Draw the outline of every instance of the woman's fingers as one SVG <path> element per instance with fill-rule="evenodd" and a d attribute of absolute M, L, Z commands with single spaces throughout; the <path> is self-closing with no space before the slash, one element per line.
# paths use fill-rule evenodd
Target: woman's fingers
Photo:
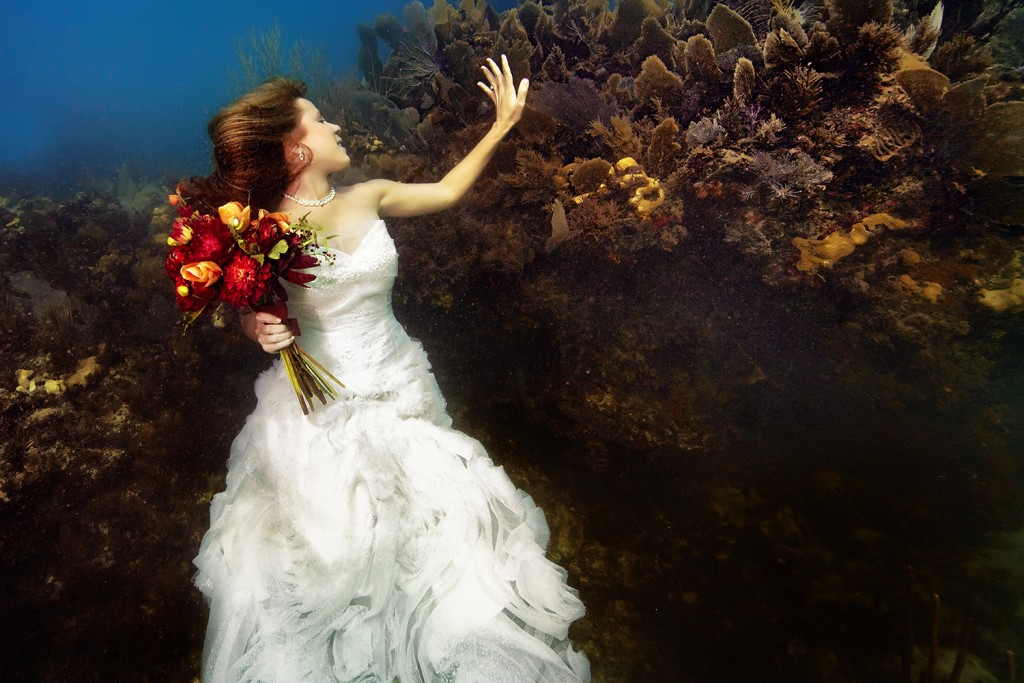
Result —
<path fill-rule="evenodd" d="M 265 313 L 258 314 L 257 339 L 263 349 L 268 352 L 276 352 L 288 346 L 294 342 L 294 336 L 289 326 L 283 323 L 275 316 Z"/>
<path fill-rule="evenodd" d="M 506 54 L 502 55 L 500 67 L 493 59 L 488 58 L 485 65 L 481 67 L 489 85 L 478 81 L 478 85 L 496 105 L 501 104 L 504 97 L 508 96 L 518 104 L 524 104 L 528 86 L 528 79 L 522 79 L 517 89 Z"/>
<path fill-rule="evenodd" d="M 502 61 L 502 71 L 505 77 L 505 81 L 510 85 L 514 84 L 513 78 L 510 67 L 508 61 L 507 56 L 503 54 L 501 57 Z"/>
<path fill-rule="evenodd" d="M 529 80 L 525 78 L 520 81 L 517 93 L 517 103 L 520 107 L 524 106 L 527 96 L 529 85 Z"/>

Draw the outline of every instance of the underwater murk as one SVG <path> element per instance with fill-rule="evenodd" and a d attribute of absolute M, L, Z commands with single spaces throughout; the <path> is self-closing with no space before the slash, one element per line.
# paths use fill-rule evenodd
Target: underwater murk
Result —
<path fill-rule="evenodd" d="M 1011 681 L 1024 676 L 1024 174 L 1024 6 L 1018 1 L 746 0 L 742 2 L 557 0 L 496 12 L 484 0 L 437 1 L 359 28 L 359 81 L 322 81 L 313 95 L 359 162 L 349 177 L 428 181 L 467 151 L 491 121 L 474 86 L 484 58 L 503 53 L 532 84 L 529 109 L 466 202 L 447 214 L 392 222 L 403 271 L 394 297 L 398 316 L 426 346 L 459 428 L 475 436 L 547 512 L 553 532 L 549 555 L 567 568 L 589 611 L 571 635 L 592 660 L 595 681 Z M 0 681 L 193 681 L 197 676 L 207 609 L 189 581 L 211 498 L 221 487 L 228 445 L 255 404 L 251 382 L 270 359 L 243 336 L 227 310 L 183 333 L 164 268 L 171 187 L 125 177 L 64 199 L 11 193 L 0 198 L 0 615 Z"/>

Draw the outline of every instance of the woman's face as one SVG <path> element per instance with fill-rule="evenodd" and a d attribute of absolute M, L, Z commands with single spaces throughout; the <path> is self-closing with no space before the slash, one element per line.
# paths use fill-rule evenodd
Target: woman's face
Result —
<path fill-rule="evenodd" d="M 327 173 L 331 173 L 349 167 L 350 159 L 339 137 L 340 127 L 326 121 L 313 103 L 308 100 L 301 98 L 296 100 L 297 124 L 286 145 L 286 149 L 292 162 L 304 166 L 304 162 L 298 160 L 297 153 L 304 145 L 312 154 L 312 162 L 309 167 Z"/>

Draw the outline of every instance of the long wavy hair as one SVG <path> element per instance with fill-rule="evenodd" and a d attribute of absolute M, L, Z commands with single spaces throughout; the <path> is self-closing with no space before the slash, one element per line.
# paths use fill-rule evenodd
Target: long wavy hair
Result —
<path fill-rule="evenodd" d="M 297 125 L 296 101 L 306 93 L 306 84 L 296 80 L 275 76 L 218 111 L 208 124 L 208 133 L 213 146 L 213 172 L 210 176 L 185 178 L 179 185 L 183 194 L 194 207 L 210 212 L 227 202 L 236 201 L 255 208 L 276 210 L 288 185 L 301 169 L 290 167 L 285 156 L 283 140 Z M 311 154 L 307 151 L 305 164 L 311 163 Z"/>

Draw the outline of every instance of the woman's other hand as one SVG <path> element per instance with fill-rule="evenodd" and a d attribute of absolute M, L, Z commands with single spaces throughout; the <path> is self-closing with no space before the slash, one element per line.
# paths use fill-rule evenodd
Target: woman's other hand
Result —
<path fill-rule="evenodd" d="M 289 326 L 285 324 L 275 315 L 265 312 L 249 313 L 242 316 L 242 330 L 251 339 L 260 344 L 264 351 L 271 353 L 277 352 L 294 343 L 294 336 Z"/>
<path fill-rule="evenodd" d="M 517 90 L 506 55 L 501 55 L 501 68 L 491 58 L 487 58 L 487 64 L 482 67 L 488 85 L 478 81 L 478 86 L 484 91 L 495 105 L 495 125 L 503 134 L 508 132 L 520 119 L 525 105 L 529 83 L 527 79 L 522 79 Z"/>

